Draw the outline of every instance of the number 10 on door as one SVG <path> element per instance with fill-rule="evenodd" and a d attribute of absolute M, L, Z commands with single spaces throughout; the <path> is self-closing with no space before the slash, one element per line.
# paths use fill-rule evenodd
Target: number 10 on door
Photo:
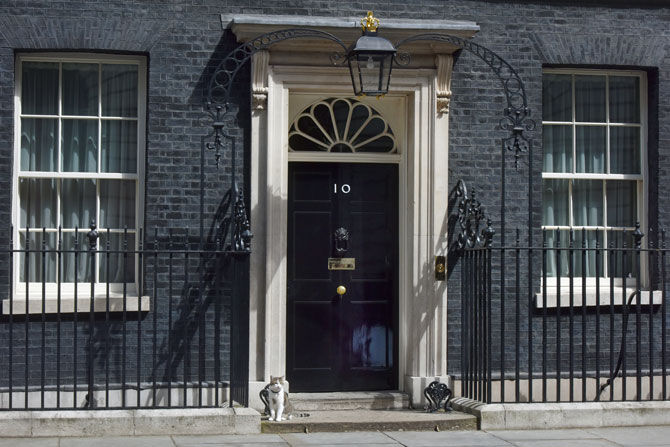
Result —
<path fill-rule="evenodd" d="M 340 185 L 339 190 L 338 192 L 338 185 L 335 183 L 333 186 L 333 191 L 336 195 L 339 192 L 346 194 L 350 193 L 351 188 L 349 184 L 344 184 Z"/>

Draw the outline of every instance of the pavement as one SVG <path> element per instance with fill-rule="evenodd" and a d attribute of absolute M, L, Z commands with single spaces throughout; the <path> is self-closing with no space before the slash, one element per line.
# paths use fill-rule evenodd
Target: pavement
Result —
<path fill-rule="evenodd" d="M 670 425 L 668 426 L 595 428 L 590 429 L 474 431 L 422 432 L 403 431 L 383 432 L 313 433 L 198 436 L 151 436 L 83 438 L 0 438 L 0 447 L 204 447 L 230 446 L 235 447 L 332 446 L 368 447 L 387 446 L 426 447 L 590 447 L 647 447 L 670 446 Z"/>

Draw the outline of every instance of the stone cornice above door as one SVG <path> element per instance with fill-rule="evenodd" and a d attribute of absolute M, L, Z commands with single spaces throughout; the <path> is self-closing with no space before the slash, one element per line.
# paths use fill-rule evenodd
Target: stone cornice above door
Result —
<path fill-rule="evenodd" d="M 335 35 L 348 45 L 361 36 L 360 18 L 340 18 L 313 16 L 255 15 L 221 15 L 222 29 L 231 29 L 240 44 L 266 33 L 284 29 L 315 29 Z M 395 44 L 403 39 L 420 34 L 447 34 L 470 39 L 480 30 L 476 22 L 451 20 L 438 21 L 434 20 L 385 19 L 381 17 L 380 22 L 379 34 Z M 309 66 L 332 65 L 330 57 L 333 52 L 342 51 L 339 46 L 325 39 L 298 38 L 279 42 L 271 47 L 269 65 L 304 65 Z M 410 68 L 435 68 L 435 54 L 451 54 L 460 48 L 447 42 L 421 41 L 403 45 L 400 50 L 411 55 Z"/>

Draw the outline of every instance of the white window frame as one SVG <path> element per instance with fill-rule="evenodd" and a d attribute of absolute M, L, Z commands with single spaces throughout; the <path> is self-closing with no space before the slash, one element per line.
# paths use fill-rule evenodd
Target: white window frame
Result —
<path fill-rule="evenodd" d="M 31 178 L 118 180 L 135 180 L 135 228 L 128 228 L 128 235 L 134 235 L 135 244 L 129 249 L 137 249 L 139 242 L 139 231 L 143 224 L 146 135 L 147 69 L 146 56 L 85 53 L 26 53 L 17 55 L 15 69 L 14 157 L 12 207 L 12 216 L 14 249 L 19 249 L 20 219 L 18 188 L 20 179 Z M 78 116 L 62 115 L 62 63 L 77 63 L 118 64 L 136 65 L 138 69 L 138 105 L 136 118 L 116 117 L 103 117 L 101 109 L 101 82 L 98 82 L 98 151 L 101 142 L 103 120 L 131 120 L 137 122 L 137 140 L 136 173 L 103 173 L 100 168 L 102 161 L 98 156 L 98 172 L 60 172 L 62 118 L 72 119 Z M 57 118 L 59 127 L 57 172 L 22 171 L 20 162 L 21 140 L 21 118 Z M 46 299 L 44 313 L 66 313 L 73 312 L 75 302 L 74 283 L 61 283 L 59 288 L 57 283 L 45 283 L 32 281 L 26 294 L 26 283 L 20 280 L 19 253 L 14 253 L 13 281 L 12 314 L 26 314 L 26 297 L 29 301 L 28 313 L 42 313 L 42 296 Z M 35 115 L 22 113 L 21 97 L 22 87 L 22 67 L 24 62 L 44 62 L 59 63 L 58 115 Z M 123 311 L 125 290 L 125 310 L 149 310 L 149 297 L 139 297 L 137 293 L 141 270 L 135 255 L 135 280 L 130 283 L 111 283 L 107 293 L 107 282 L 100 282 L 98 267 L 95 274 L 94 312 L 106 311 L 109 303 L 110 311 Z M 90 308 L 90 282 L 79 281 L 77 297 L 77 312 L 88 312 Z M 96 182 L 96 211 L 95 222 L 99 222 L 100 183 Z M 80 239 L 84 249 L 88 246 L 86 236 L 90 228 L 79 228 Z M 8 314 L 10 310 L 10 299 L 6 297 L 3 301 L 2 314 Z M 56 229 L 47 229 L 47 233 L 58 233 Z M 111 233 L 123 233 L 123 230 L 110 230 Z M 58 193 L 57 198 L 59 211 L 61 198 Z M 99 229 L 101 235 L 106 234 L 106 229 Z M 31 233 L 43 230 L 31 228 Z M 57 219 L 61 218 L 58 210 Z"/>
<path fill-rule="evenodd" d="M 542 179 L 581 180 L 620 180 L 637 181 L 637 218 L 643 232 L 647 233 L 648 192 L 645 186 L 648 182 L 648 109 L 647 100 L 648 86 L 646 72 L 635 70 L 624 70 L 551 68 L 543 70 L 543 75 L 552 74 L 569 75 L 573 76 L 572 87 L 572 115 L 570 121 L 551 121 L 542 119 L 543 128 L 547 125 L 570 125 L 572 129 L 572 172 L 542 172 Z M 580 75 L 606 76 L 605 98 L 606 122 L 586 122 L 576 121 L 574 76 Z M 630 76 L 639 78 L 640 123 L 610 123 L 609 100 L 609 76 Z M 638 127 L 640 131 L 640 174 L 610 174 L 610 127 Z M 609 130 L 606 133 L 606 173 L 576 173 L 577 154 L 576 137 L 576 129 L 577 125 L 604 127 Z M 608 266 L 605 258 L 601 265 L 603 277 L 586 277 L 587 305 L 595 305 L 596 297 L 596 281 L 600 282 L 600 304 L 609 304 L 611 295 L 611 279 L 608 275 Z M 583 229 L 600 231 L 603 235 L 602 251 L 606 254 L 608 230 L 634 230 L 634 227 L 616 227 L 607 225 L 607 190 L 603 188 L 603 226 L 542 225 L 542 230 L 573 230 L 580 233 Z M 547 277 L 547 307 L 568 306 L 566 298 L 570 293 L 570 279 L 566 277 Z M 614 277 L 614 303 L 618 305 L 636 289 L 636 278 L 626 278 L 626 291 L 623 290 L 623 278 Z M 580 305 L 583 297 L 582 280 L 581 276 L 575 276 L 572 281 L 574 305 Z M 661 300 L 660 292 L 647 292 L 642 293 L 642 304 L 648 304 L 650 299 L 655 304 L 660 304 Z M 573 223 L 572 182 L 570 182 L 568 208 L 570 224 Z M 543 289 L 536 296 L 536 303 L 539 308 L 543 306 Z M 641 270 L 646 271 L 647 267 L 645 257 L 641 257 Z M 558 302 L 557 289 L 560 280 L 561 302 Z M 647 275 L 643 275 L 641 288 L 649 286 L 643 282 Z M 562 247 L 567 247 L 567 241 L 561 240 Z"/>

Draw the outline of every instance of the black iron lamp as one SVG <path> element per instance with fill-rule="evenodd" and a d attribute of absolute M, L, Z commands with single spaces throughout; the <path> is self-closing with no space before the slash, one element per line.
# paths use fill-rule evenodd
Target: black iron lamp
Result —
<path fill-rule="evenodd" d="M 379 20 L 373 17 L 372 12 L 368 11 L 366 18 L 362 19 L 363 35 L 348 49 L 347 57 L 355 95 L 381 96 L 388 92 L 393 61 L 397 51 L 391 42 L 377 34 L 377 29 L 379 25 Z"/>

